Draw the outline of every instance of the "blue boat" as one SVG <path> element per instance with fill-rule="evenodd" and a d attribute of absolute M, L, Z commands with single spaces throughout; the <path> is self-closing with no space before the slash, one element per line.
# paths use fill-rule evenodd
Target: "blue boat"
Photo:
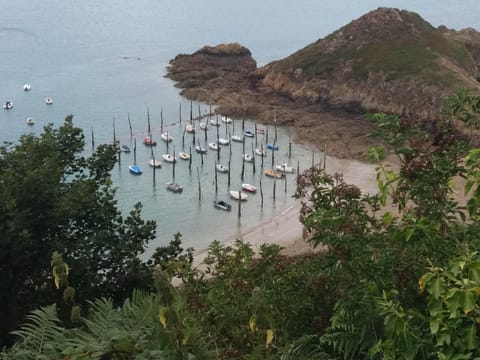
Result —
<path fill-rule="evenodd" d="M 129 165 L 129 169 L 130 173 L 134 174 L 135 175 L 141 175 L 143 173 L 141 169 L 138 165 Z"/>
<path fill-rule="evenodd" d="M 278 145 L 274 144 L 267 144 L 267 148 L 271 150 L 275 150 L 273 151 L 279 150 L 279 149 Z"/>
<path fill-rule="evenodd" d="M 254 133 L 252 131 L 248 130 L 244 130 L 244 136 L 250 137 L 254 137 Z"/>

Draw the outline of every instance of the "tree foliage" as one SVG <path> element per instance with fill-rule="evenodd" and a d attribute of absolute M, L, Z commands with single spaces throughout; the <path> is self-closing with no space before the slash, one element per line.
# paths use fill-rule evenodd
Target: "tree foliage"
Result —
<path fill-rule="evenodd" d="M 154 238 L 155 222 L 141 219 L 141 205 L 137 204 L 126 218 L 118 210 L 115 194 L 110 178 L 110 173 L 115 163 L 118 150 L 116 145 L 100 145 L 91 156 L 86 157 L 84 150 L 84 137 L 81 129 L 74 127 L 72 116 L 68 116 L 58 129 L 48 124 L 41 135 L 23 135 L 16 144 L 8 143 L 0 147 L 0 297 L 1 338 L 18 323 L 27 312 L 40 306 L 53 303 L 57 300 L 49 272 L 50 255 L 55 251 L 60 251 L 66 256 L 72 270 L 69 276 L 81 298 L 85 299 L 104 296 L 123 298 L 131 293 L 134 284 L 133 277 L 145 268 L 136 256 L 143 252 L 148 241 Z"/>
<path fill-rule="evenodd" d="M 479 358 L 480 278 L 480 150 L 472 148 L 472 136 L 466 136 L 454 126 L 459 120 L 478 117 L 480 109 L 473 106 L 465 107 L 465 101 L 475 105 L 479 98 L 467 93 L 461 93 L 446 101 L 449 118 L 432 124 L 388 114 L 378 114 L 371 116 L 377 125 L 376 135 L 385 140 L 399 160 L 396 168 L 381 164 L 377 168 L 378 194 L 362 194 L 359 188 L 346 182 L 340 174 L 329 175 L 321 167 L 312 167 L 298 177 L 296 196 L 303 203 L 300 216 L 308 242 L 322 252 L 294 258 L 282 255 L 280 246 L 263 244 L 257 253 L 240 239 L 231 244 L 211 243 L 202 268 L 193 268 L 193 249 L 182 249 L 180 233 L 168 246 L 159 248 L 154 256 L 154 293 L 140 295 L 136 293 L 119 308 L 107 299 L 93 300 L 80 328 L 73 330 L 60 326 L 51 307 L 32 314 L 31 322 L 17 333 L 21 340 L 6 354 L 13 356 L 37 353 L 39 358 L 54 354 L 75 359 L 90 358 L 187 359 L 208 358 L 231 359 L 439 359 L 446 360 Z M 58 282 L 63 284 L 76 271 L 74 264 L 67 274 L 63 261 L 56 261 Z M 49 275 L 40 269 L 39 284 L 46 284 Z M 380 147 L 371 151 L 372 158 L 382 159 Z M 176 288 L 171 285 L 172 276 L 182 281 L 182 287 Z M 106 172 L 96 171 L 91 173 L 97 182 Z M 459 186 L 463 186 L 464 202 L 458 200 Z M 78 230 L 88 233 L 88 228 Z"/>

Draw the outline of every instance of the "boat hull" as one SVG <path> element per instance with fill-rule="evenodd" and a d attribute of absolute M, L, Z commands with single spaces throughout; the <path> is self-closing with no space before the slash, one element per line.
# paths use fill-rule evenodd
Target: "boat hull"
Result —
<path fill-rule="evenodd" d="M 129 168 L 130 173 L 134 175 L 140 175 L 144 172 L 141 169 L 138 165 L 130 165 Z"/>
<path fill-rule="evenodd" d="M 225 211 L 231 211 L 231 205 L 227 203 L 224 201 L 214 201 L 214 207 Z"/>
<path fill-rule="evenodd" d="M 242 192 L 234 191 L 232 190 L 229 192 L 231 197 L 232 198 L 236 200 L 246 201 L 248 199 L 248 195 Z"/>
<path fill-rule="evenodd" d="M 174 182 L 170 182 L 168 183 L 167 184 L 167 189 L 175 193 L 179 193 L 183 191 L 183 186 L 180 185 Z"/>

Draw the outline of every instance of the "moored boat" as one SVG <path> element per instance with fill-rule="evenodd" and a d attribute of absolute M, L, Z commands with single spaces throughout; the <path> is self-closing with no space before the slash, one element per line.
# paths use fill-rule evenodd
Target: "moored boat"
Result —
<path fill-rule="evenodd" d="M 222 122 L 223 122 L 227 124 L 232 123 L 233 121 L 232 119 L 226 116 L 225 116 L 223 117 L 222 118 Z"/>
<path fill-rule="evenodd" d="M 161 156 L 163 157 L 162 158 L 167 162 L 172 163 L 176 161 L 176 159 L 173 155 L 169 154 L 165 154 Z"/>
<path fill-rule="evenodd" d="M 244 140 L 245 139 L 241 136 L 236 135 L 232 135 L 231 138 L 232 141 L 239 142 L 243 142 Z"/>
<path fill-rule="evenodd" d="M 47 97 L 46 99 L 45 97 L 45 102 L 48 106 L 49 105 L 53 104 L 53 99 L 51 97 Z"/>
<path fill-rule="evenodd" d="M 9 101 L 6 101 L 3 106 L 4 109 L 8 110 L 12 108 L 13 108 L 13 102 Z"/>
<path fill-rule="evenodd" d="M 288 166 L 288 164 L 287 163 L 283 163 L 279 165 L 276 165 L 275 170 L 284 173 L 294 173 L 295 171 L 295 170 L 292 166 Z"/>
<path fill-rule="evenodd" d="M 213 119 L 210 119 L 210 124 L 213 126 L 218 126 L 216 127 L 220 126 L 219 122 L 215 119 L 211 118 Z"/>
<path fill-rule="evenodd" d="M 199 127 L 201 128 L 199 129 L 206 130 L 208 129 L 208 126 L 206 122 L 200 122 Z"/>
<path fill-rule="evenodd" d="M 183 191 L 183 186 L 182 186 L 175 182 L 170 182 L 165 185 L 167 185 L 167 189 L 170 191 L 178 193 Z"/>
<path fill-rule="evenodd" d="M 186 132 L 189 133 L 194 133 L 196 129 L 195 128 L 192 124 L 187 124 L 185 127 Z"/>
<path fill-rule="evenodd" d="M 189 153 L 181 152 L 180 151 L 179 156 L 182 160 L 188 160 L 190 159 L 190 155 Z"/>
<path fill-rule="evenodd" d="M 28 83 L 24 84 L 23 89 L 23 90 L 27 92 L 31 90 L 31 84 Z"/>
<path fill-rule="evenodd" d="M 154 140 L 153 140 L 151 136 L 146 136 L 143 141 L 144 145 L 151 146 L 156 146 L 157 144 L 158 143 Z"/>
<path fill-rule="evenodd" d="M 257 128 L 256 131 L 257 134 L 263 134 L 265 133 L 265 129 L 263 128 Z"/>
<path fill-rule="evenodd" d="M 26 120 L 26 124 L 29 125 L 34 125 L 35 123 L 34 119 L 32 117 L 28 117 Z"/>
<path fill-rule="evenodd" d="M 243 134 L 245 135 L 243 136 L 250 137 L 254 137 L 254 133 L 252 131 L 248 130 L 244 130 Z"/>
<path fill-rule="evenodd" d="M 255 149 L 255 153 L 260 156 L 266 156 L 266 152 L 264 150 L 260 149 L 256 148 L 258 149 Z"/>
<path fill-rule="evenodd" d="M 279 172 L 272 169 L 268 169 L 264 171 L 265 175 L 270 177 L 277 178 L 282 178 L 286 175 L 283 173 Z"/>
<path fill-rule="evenodd" d="M 229 211 L 231 210 L 231 205 L 228 203 L 222 200 L 218 200 L 220 201 L 214 201 L 214 207 L 215 207 L 222 210 Z"/>
<path fill-rule="evenodd" d="M 129 169 L 130 173 L 134 174 L 135 175 L 141 175 L 143 172 L 139 166 L 137 165 L 129 165 Z"/>
<path fill-rule="evenodd" d="M 122 152 L 129 153 L 131 151 L 129 146 L 125 144 L 122 144 L 120 148 Z"/>
<path fill-rule="evenodd" d="M 247 162 L 251 162 L 254 161 L 254 157 L 250 154 L 247 153 L 242 155 L 243 160 Z"/>
<path fill-rule="evenodd" d="M 156 159 L 154 160 L 155 159 L 150 159 L 148 162 L 151 167 L 160 168 L 161 166 L 161 161 Z"/>
<path fill-rule="evenodd" d="M 230 190 L 229 193 L 232 198 L 238 200 L 246 201 L 248 199 L 248 195 L 246 193 L 232 190 Z"/>
<path fill-rule="evenodd" d="M 195 147 L 196 152 L 201 154 L 205 154 L 207 153 L 207 149 L 199 145 Z"/>
<path fill-rule="evenodd" d="M 227 145 L 231 142 L 228 139 L 220 138 L 219 137 L 218 142 L 221 145 Z"/>
<path fill-rule="evenodd" d="M 276 151 L 279 150 L 279 149 L 278 145 L 274 144 L 267 144 L 267 147 L 268 149 Z"/>
<path fill-rule="evenodd" d="M 219 147 L 218 149 L 218 144 L 216 143 L 209 143 L 210 150 L 211 149 L 215 151 L 218 151 Z"/>
<path fill-rule="evenodd" d="M 228 172 L 229 168 L 226 166 L 219 164 L 216 165 L 216 170 L 219 172 Z"/>
<path fill-rule="evenodd" d="M 250 184 L 245 183 L 243 184 L 242 185 L 242 189 L 249 192 L 254 193 L 258 190 L 257 189 L 255 186 Z"/>
<path fill-rule="evenodd" d="M 160 135 L 161 139 L 167 142 L 171 142 L 173 139 L 173 137 L 167 132 L 165 132 Z"/>

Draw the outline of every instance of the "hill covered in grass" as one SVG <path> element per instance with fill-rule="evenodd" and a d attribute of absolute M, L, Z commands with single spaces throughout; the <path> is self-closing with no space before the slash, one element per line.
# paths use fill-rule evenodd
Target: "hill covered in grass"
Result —
<path fill-rule="evenodd" d="M 466 87 L 476 91 L 480 89 L 478 64 L 473 53 L 458 36 L 452 36 L 452 31 L 442 31 L 435 28 L 415 13 L 403 10 L 387 8 L 380 8 L 355 20 L 326 37 L 311 44 L 284 59 L 273 62 L 258 70 L 262 76 L 260 83 L 297 101 L 307 103 L 324 103 L 327 107 L 342 108 L 359 112 L 390 112 L 399 114 L 408 113 L 424 119 L 440 116 L 441 104 L 444 96 L 454 93 L 459 87 Z"/>
<path fill-rule="evenodd" d="M 363 115 L 367 113 L 385 112 L 411 117 L 432 123 L 444 116 L 443 109 L 444 98 L 453 94 L 460 88 L 467 88 L 474 94 L 480 93 L 480 33 L 472 28 L 457 31 L 441 26 L 437 29 L 413 12 L 391 8 L 379 8 L 370 12 L 287 57 L 258 68 L 249 50 L 238 44 L 224 44 L 213 47 L 205 47 L 190 55 L 179 55 L 170 62 L 167 76 L 174 80 L 187 98 L 213 103 L 222 114 L 253 117 L 262 122 L 272 122 L 275 107 L 277 123 L 296 126 L 298 135 L 297 140 L 316 143 L 322 147 L 326 144 L 332 154 L 342 157 L 360 158 L 371 141 L 365 136 L 372 128 Z"/>

